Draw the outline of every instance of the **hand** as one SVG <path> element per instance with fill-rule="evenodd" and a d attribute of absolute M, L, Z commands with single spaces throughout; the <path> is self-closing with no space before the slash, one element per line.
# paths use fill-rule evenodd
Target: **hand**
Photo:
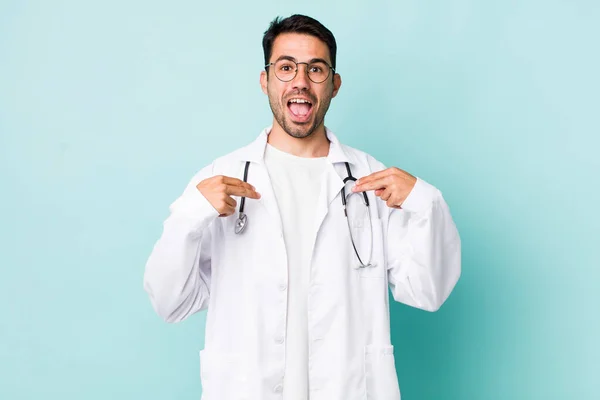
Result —
<path fill-rule="evenodd" d="M 219 217 L 231 216 L 235 211 L 237 204 L 236 200 L 231 197 L 231 195 L 237 196 L 241 196 L 254 199 L 259 199 L 260 195 L 251 184 L 235 178 L 219 175 L 201 181 L 196 187 L 200 192 L 220 214 Z"/>
<path fill-rule="evenodd" d="M 412 190 L 418 179 L 407 172 L 395 167 L 391 167 L 386 169 L 361 178 L 358 180 L 353 188 L 353 192 L 363 192 L 369 190 L 375 190 L 375 195 L 385 201 L 388 207 L 399 209 Z"/>

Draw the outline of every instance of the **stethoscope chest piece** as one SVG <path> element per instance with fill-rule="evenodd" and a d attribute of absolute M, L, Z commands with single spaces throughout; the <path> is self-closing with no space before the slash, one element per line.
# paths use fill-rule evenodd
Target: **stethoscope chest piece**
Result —
<path fill-rule="evenodd" d="M 235 228 L 235 232 L 236 234 L 240 234 L 245 228 L 247 224 L 247 215 L 242 212 L 240 212 L 239 216 L 236 221 Z"/>

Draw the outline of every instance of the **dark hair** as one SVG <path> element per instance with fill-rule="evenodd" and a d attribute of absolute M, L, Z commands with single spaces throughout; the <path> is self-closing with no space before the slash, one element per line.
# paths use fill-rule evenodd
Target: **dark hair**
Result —
<path fill-rule="evenodd" d="M 284 19 L 277 17 L 272 21 L 268 29 L 264 33 L 262 44 L 264 53 L 265 65 L 268 64 L 271 57 L 273 44 L 277 36 L 284 33 L 294 33 L 307 34 L 315 37 L 321 40 L 328 46 L 332 64 L 334 70 L 336 66 L 336 56 L 337 46 L 334 36 L 331 31 L 315 19 L 307 16 L 295 14 Z"/>

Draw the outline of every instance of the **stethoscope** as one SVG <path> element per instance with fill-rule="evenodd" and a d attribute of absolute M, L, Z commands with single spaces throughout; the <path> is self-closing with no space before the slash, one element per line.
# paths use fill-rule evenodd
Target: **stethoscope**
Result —
<path fill-rule="evenodd" d="M 368 212 L 371 236 L 370 234 L 370 246 L 369 257 L 367 263 L 364 263 L 361 258 L 355 244 L 350 223 L 347 212 L 347 202 L 345 186 L 348 181 L 355 181 L 358 179 L 353 177 L 349 164 L 345 162 L 347 173 L 347 177 L 343 180 L 344 186 L 341 190 L 341 199 L 348 227 L 353 248 L 359 262 L 358 268 L 373 267 L 375 264 L 371 262 L 373 246 L 373 231 L 368 197 L 366 192 L 361 192 L 363 200 L 363 203 L 366 207 Z M 241 234 L 246 228 L 248 221 L 248 216 L 244 213 L 245 197 L 241 197 L 238 217 L 235 224 L 234 230 L 236 234 Z M 247 179 L 250 162 L 247 160 L 245 167 L 243 181 L 247 183 Z"/>

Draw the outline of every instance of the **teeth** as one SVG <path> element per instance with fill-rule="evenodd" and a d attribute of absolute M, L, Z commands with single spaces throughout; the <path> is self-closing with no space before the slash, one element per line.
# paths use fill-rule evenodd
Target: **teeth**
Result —
<path fill-rule="evenodd" d="M 291 99 L 290 102 L 295 103 L 306 103 L 311 104 L 308 100 L 302 99 Z"/>

